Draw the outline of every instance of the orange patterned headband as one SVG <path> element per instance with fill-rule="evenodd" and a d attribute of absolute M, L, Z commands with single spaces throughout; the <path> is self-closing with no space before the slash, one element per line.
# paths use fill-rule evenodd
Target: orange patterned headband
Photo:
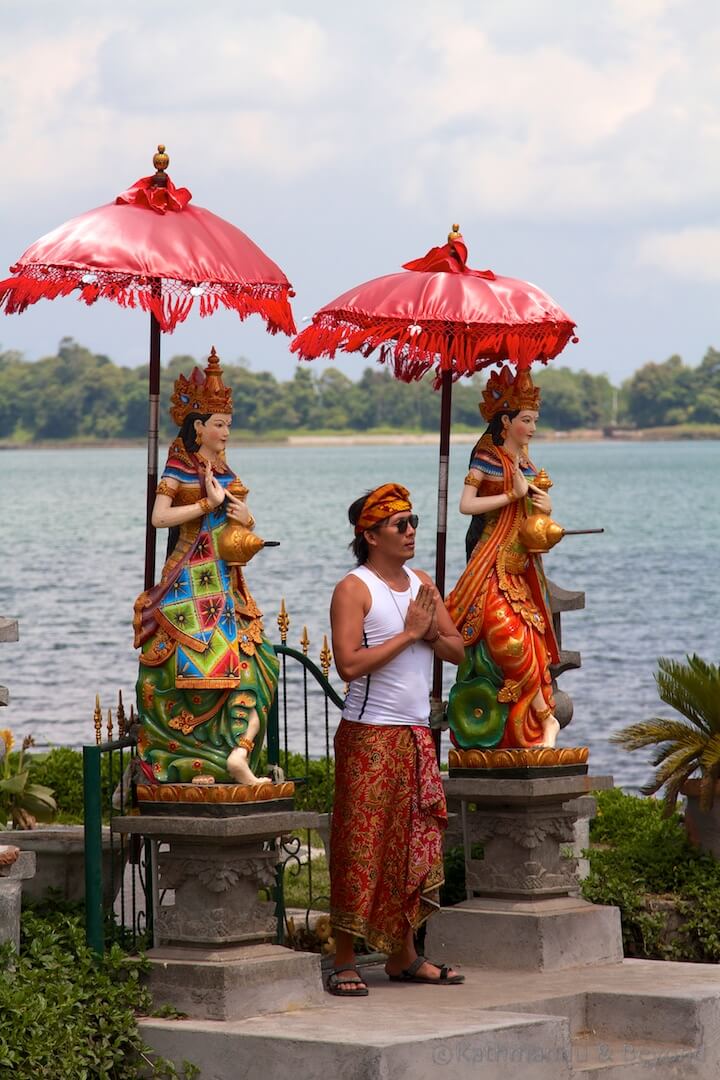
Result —
<path fill-rule="evenodd" d="M 409 490 L 398 484 L 388 483 L 377 488 L 367 496 L 359 518 L 355 525 L 355 534 L 358 535 L 378 524 L 395 513 L 412 510 L 412 505 L 409 499 Z"/>

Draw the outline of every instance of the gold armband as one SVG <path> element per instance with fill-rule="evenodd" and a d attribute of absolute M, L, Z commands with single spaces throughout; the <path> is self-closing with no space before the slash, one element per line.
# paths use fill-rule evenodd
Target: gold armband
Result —
<path fill-rule="evenodd" d="M 468 473 L 464 480 L 464 485 L 475 487 L 477 489 L 479 489 L 482 483 L 482 480 L 471 473 Z"/>
<path fill-rule="evenodd" d="M 162 478 L 156 488 L 156 494 L 168 496 L 172 499 L 176 493 L 175 489 L 173 489 L 165 478 Z"/>
<path fill-rule="evenodd" d="M 206 497 L 199 500 L 197 505 L 200 509 L 202 514 L 204 515 L 208 513 L 213 509 L 208 498 Z"/>

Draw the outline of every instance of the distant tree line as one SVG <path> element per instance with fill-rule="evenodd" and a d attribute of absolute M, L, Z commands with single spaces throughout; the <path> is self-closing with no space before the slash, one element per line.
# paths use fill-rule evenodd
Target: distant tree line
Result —
<path fill-rule="evenodd" d="M 147 366 L 132 368 L 116 365 L 106 355 L 94 354 L 67 337 L 61 341 L 57 354 L 31 363 L 14 351 L 0 351 L 0 438 L 21 441 L 88 438 L 142 438 L 147 426 Z M 279 381 L 270 372 L 255 372 L 242 360 L 235 364 L 223 363 L 224 378 L 234 389 L 234 428 L 253 435 L 292 431 L 387 429 L 437 431 L 441 396 L 432 389 L 431 377 L 410 385 L 397 381 L 385 367 L 367 367 L 356 382 L 336 367 L 317 372 L 310 364 L 298 364 L 291 379 Z M 535 376 L 543 391 L 541 425 L 558 430 L 606 427 L 617 423 L 641 428 L 689 423 L 720 423 L 720 352 L 710 348 L 698 366 L 688 368 L 677 355 L 661 363 L 647 363 L 618 389 L 606 377 L 551 364 Z M 453 393 L 453 424 L 481 428 L 478 406 L 486 376 L 482 373 L 456 384 Z M 167 437 L 174 432 L 166 407 L 178 372 L 189 373 L 197 359 L 186 355 L 173 357 L 161 375 L 161 432 Z"/>

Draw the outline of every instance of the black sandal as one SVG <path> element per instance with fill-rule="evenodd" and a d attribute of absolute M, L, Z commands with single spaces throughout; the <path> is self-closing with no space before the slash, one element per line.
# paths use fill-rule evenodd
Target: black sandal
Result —
<path fill-rule="evenodd" d="M 367 985 L 360 976 L 356 968 L 353 967 L 333 968 L 327 980 L 326 988 L 329 993 L 336 996 L 357 997 L 361 997 L 368 996 L 369 991 Z M 345 972 L 354 972 L 356 977 L 340 977 Z M 354 989 L 348 989 L 344 984 L 351 985 L 358 988 Z"/>
<path fill-rule="evenodd" d="M 435 964 L 424 956 L 418 955 L 409 967 L 405 969 L 398 975 L 388 975 L 390 981 L 410 982 L 437 985 L 458 985 L 464 983 L 466 977 L 460 974 L 450 975 L 450 968 L 446 965 Z M 417 973 L 422 966 L 426 962 L 440 969 L 439 977 L 420 976 Z"/>

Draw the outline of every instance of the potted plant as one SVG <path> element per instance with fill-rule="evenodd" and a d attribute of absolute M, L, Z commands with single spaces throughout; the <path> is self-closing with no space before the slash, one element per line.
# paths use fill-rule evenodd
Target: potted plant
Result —
<path fill-rule="evenodd" d="M 685 822 L 690 839 L 720 857 L 720 801 L 715 804 L 720 767 L 720 667 L 692 654 L 683 662 L 660 657 L 655 678 L 661 700 L 681 715 L 672 719 L 656 717 L 627 726 L 614 734 L 610 740 L 630 751 L 652 746 L 657 747 L 650 762 L 657 768 L 653 779 L 642 790 L 645 795 L 653 795 L 664 787 L 665 814 L 672 814 L 680 794 L 687 795 Z"/>
<path fill-rule="evenodd" d="M 32 736 L 26 736 L 23 740 L 19 754 L 11 755 L 14 739 L 10 731 L 6 729 L 0 731 L 0 763 L 2 767 L 0 783 L 0 822 L 5 823 L 11 820 L 13 829 L 33 829 L 38 821 L 49 822 L 54 818 L 57 808 L 52 789 L 43 785 L 29 782 L 29 771 L 24 762 L 25 753 L 34 743 Z"/>

